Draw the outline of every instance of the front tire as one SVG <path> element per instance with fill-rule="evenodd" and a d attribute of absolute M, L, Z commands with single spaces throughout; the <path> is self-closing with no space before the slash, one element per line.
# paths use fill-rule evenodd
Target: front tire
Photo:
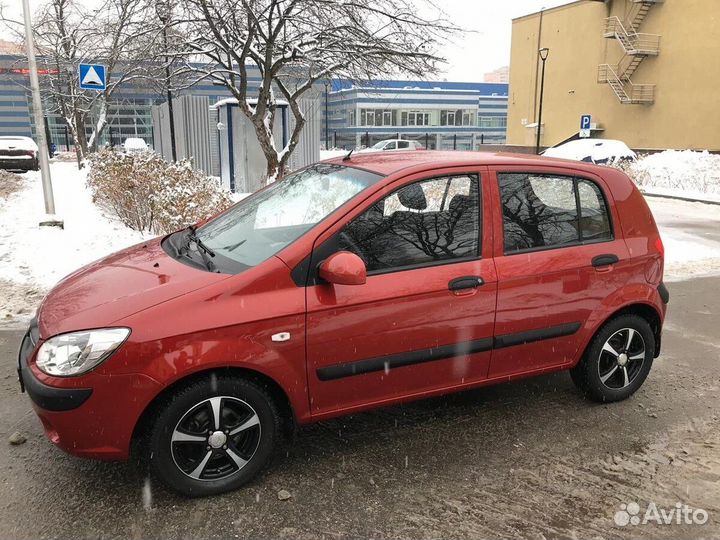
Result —
<path fill-rule="evenodd" d="M 207 496 L 234 490 L 253 479 L 268 463 L 280 439 L 282 420 L 276 404 L 269 393 L 260 384 L 240 378 L 212 375 L 180 389 L 173 395 L 160 408 L 149 438 L 150 471 L 170 488 L 186 496 Z"/>
<path fill-rule="evenodd" d="M 645 381 L 652 366 L 655 349 L 655 341 L 654 334 L 647 320 L 636 315 L 620 315 L 609 321 L 597 332 L 578 365 L 569 371 L 573 382 L 587 395 L 592 399 L 599 402 L 612 402 L 626 399 L 636 392 Z"/>

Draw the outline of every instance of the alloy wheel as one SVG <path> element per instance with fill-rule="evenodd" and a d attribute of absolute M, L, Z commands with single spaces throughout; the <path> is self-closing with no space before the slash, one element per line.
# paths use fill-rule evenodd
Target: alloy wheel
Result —
<path fill-rule="evenodd" d="M 646 351 L 645 342 L 640 332 L 632 328 L 624 328 L 615 332 L 607 339 L 600 352 L 598 364 L 598 371 L 601 383 L 608 388 L 615 390 L 620 390 L 630 385 L 641 371 L 645 358 Z"/>
<path fill-rule="evenodd" d="M 260 420 L 256 411 L 245 401 L 230 396 L 217 396 L 205 400 L 197 404 L 185 413 L 174 428 L 171 439 L 171 453 L 176 466 L 186 475 L 192 479 L 206 481 L 222 480 L 236 474 L 251 460 L 259 445 L 261 436 Z"/>

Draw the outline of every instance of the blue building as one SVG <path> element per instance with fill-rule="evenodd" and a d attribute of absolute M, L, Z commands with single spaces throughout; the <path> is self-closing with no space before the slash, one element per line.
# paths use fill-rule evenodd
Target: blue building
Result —
<path fill-rule="evenodd" d="M 481 144 L 504 144 L 506 136 L 508 93 L 508 84 L 381 80 L 361 83 L 335 79 L 326 89 L 322 83 L 316 84 L 312 93 L 317 96 L 317 110 L 305 111 L 311 116 L 319 115 L 322 119 L 321 144 L 347 149 L 371 145 L 382 139 L 401 138 L 417 140 L 428 149 L 478 149 Z M 116 90 L 107 115 L 108 125 L 100 138 L 99 144 L 120 144 L 128 137 L 142 137 L 151 146 L 154 141 L 152 107 L 165 101 L 164 91 L 156 86 L 134 82 Z M 20 55 L 0 55 L 0 135 L 16 135 L 35 136 L 26 59 Z M 75 144 L 63 118 L 53 113 L 50 104 L 45 104 L 50 139 L 61 151 Z M 224 87 L 202 82 L 177 95 L 206 96 L 211 105 L 231 96 Z M 87 119 L 86 134 L 89 138 L 97 118 L 92 115 Z M 260 75 L 251 69 L 249 73 L 249 84 L 260 84 Z M 40 61 L 40 79 L 48 75 L 41 70 L 47 67 Z M 328 112 L 326 134 L 325 108 Z"/>
<path fill-rule="evenodd" d="M 349 81 L 333 81 L 327 95 L 327 133 L 323 133 L 323 140 L 328 142 L 329 146 L 347 149 L 371 145 L 383 139 L 396 138 L 416 140 L 429 149 L 452 149 L 463 150 L 478 149 L 483 144 L 504 144 L 506 139 L 508 100 L 508 85 L 500 83 L 476 83 L 417 81 L 378 80 L 360 84 Z"/>

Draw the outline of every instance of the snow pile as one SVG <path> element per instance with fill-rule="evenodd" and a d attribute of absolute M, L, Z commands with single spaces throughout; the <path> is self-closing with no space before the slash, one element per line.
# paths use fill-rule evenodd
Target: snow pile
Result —
<path fill-rule="evenodd" d="M 39 172 L 31 172 L 23 176 L 24 188 L 0 203 L 0 282 L 6 282 L 32 288 L 46 289 L 58 282 L 61 278 L 82 266 L 125 247 L 138 243 L 145 239 L 143 234 L 129 229 L 116 220 L 108 218 L 92 201 L 91 195 L 85 184 L 87 169 L 79 171 L 74 163 L 52 163 L 51 168 L 57 214 L 64 220 L 64 229 L 37 226 L 44 215 L 43 196 Z"/>
<path fill-rule="evenodd" d="M 669 195 L 705 200 L 720 201 L 720 155 L 716 155 L 706 152 L 668 150 L 660 153 L 643 156 L 635 163 L 630 166 L 627 172 L 640 187 L 645 191 L 652 194 Z"/>

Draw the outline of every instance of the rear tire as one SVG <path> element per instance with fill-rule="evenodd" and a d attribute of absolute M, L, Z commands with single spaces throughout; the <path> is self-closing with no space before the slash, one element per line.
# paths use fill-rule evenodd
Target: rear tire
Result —
<path fill-rule="evenodd" d="M 268 392 L 261 385 L 241 378 L 214 375 L 192 383 L 179 390 L 160 406 L 149 436 L 147 448 L 151 473 L 173 490 L 190 497 L 213 495 L 236 489 L 255 478 L 268 463 L 281 439 L 282 420 L 276 404 Z"/>
<path fill-rule="evenodd" d="M 604 403 L 627 399 L 641 387 L 647 377 L 652 366 L 655 349 L 655 340 L 653 332 L 647 320 L 639 316 L 630 314 L 619 316 L 607 322 L 595 335 L 578 365 L 570 370 L 570 376 L 578 388 L 593 400 Z"/>

